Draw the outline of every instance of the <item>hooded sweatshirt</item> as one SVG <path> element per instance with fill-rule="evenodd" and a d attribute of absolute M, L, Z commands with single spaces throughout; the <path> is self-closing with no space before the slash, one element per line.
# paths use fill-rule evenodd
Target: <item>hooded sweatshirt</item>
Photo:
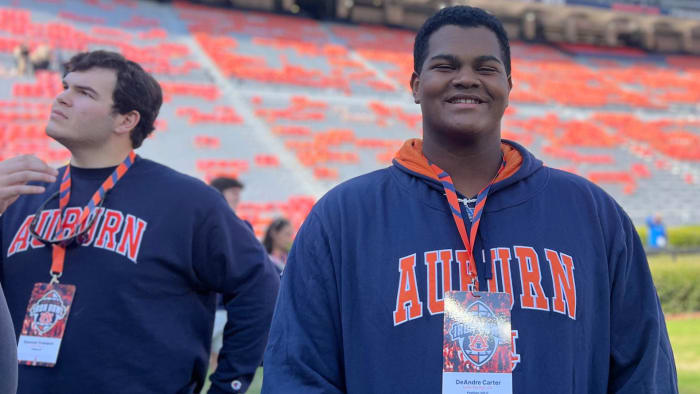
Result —
<path fill-rule="evenodd" d="M 441 393 L 443 346 L 443 299 L 445 290 L 466 290 L 471 280 L 466 274 L 466 253 L 440 183 L 422 153 L 421 140 L 410 140 L 400 149 L 391 167 L 360 176 L 334 188 L 316 204 L 298 233 L 285 270 L 265 356 L 264 393 L 379 393 Z M 573 174 L 542 166 L 542 162 L 517 143 L 504 141 L 502 145 L 506 166 L 489 191 L 474 248 L 479 290 L 511 294 L 512 334 L 511 366 L 514 393 L 677 393 L 677 377 L 663 317 L 642 246 L 629 218 L 610 196 L 590 182 Z"/>

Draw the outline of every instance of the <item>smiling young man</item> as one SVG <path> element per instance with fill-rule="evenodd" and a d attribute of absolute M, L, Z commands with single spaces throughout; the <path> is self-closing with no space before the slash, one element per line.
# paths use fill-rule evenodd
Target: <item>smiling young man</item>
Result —
<path fill-rule="evenodd" d="M 426 21 L 415 39 L 411 91 L 423 114 L 423 139 L 408 140 L 396 155 L 393 166 L 350 180 L 331 191 L 316 204 L 298 233 L 286 266 L 265 357 L 264 393 L 426 393 L 484 391 L 487 384 L 493 393 L 677 393 L 675 366 L 663 318 L 643 250 L 630 219 L 608 195 L 585 179 L 546 167 L 523 147 L 500 137 L 500 125 L 512 86 L 508 37 L 499 21 L 480 9 L 460 6 L 444 8 Z M 488 331 L 470 324 L 487 315 L 486 309 L 463 310 L 448 303 L 449 290 L 464 291 L 485 299 L 496 293 L 512 323 L 508 330 Z M 493 359 L 513 383 L 508 388 L 479 368 Z M 452 368 L 457 362 L 475 378 L 444 380 L 443 365 Z M 464 317 L 465 326 L 451 331 L 444 328 L 444 312 Z M 455 391 L 446 390 L 446 383 L 460 387 Z M 494 355 L 504 345 L 507 352 Z M 504 336 L 495 341 L 489 335 Z"/>
<path fill-rule="evenodd" d="M 200 181 L 136 155 L 133 151 L 152 133 L 162 100 L 161 86 L 137 64 L 113 52 L 95 51 L 76 55 L 68 62 L 63 91 L 54 100 L 46 133 L 71 151 L 70 164 L 56 172 L 36 158 L 23 156 L 0 164 L 0 272 L 0 277 L 19 342 L 17 350 L 20 363 L 18 393 L 199 393 L 206 377 L 215 307 L 215 292 L 222 293 L 229 317 L 217 368 L 212 377 L 211 393 L 245 392 L 261 360 L 279 280 L 262 247 L 250 229 L 230 209 L 220 194 Z"/>

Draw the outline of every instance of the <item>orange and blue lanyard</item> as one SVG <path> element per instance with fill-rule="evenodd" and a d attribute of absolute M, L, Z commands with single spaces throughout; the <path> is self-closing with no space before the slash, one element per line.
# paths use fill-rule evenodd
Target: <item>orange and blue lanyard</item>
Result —
<path fill-rule="evenodd" d="M 490 188 L 503 170 L 506 164 L 502 158 L 500 168 L 495 176 L 477 195 L 470 232 L 467 232 L 455 186 L 449 174 L 436 165 L 428 161 L 431 168 L 441 183 L 444 189 L 446 198 L 459 234 L 463 242 L 467 255 L 468 262 L 467 267 L 467 274 L 473 278 L 477 278 L 477 273 L 473 254 L 474 250 L 474 245 L 480 221 Z M 478 286 L 473 279 L 472 283 L 473 287 Z"/>
<path fill-rule="evenodd" d="M 86 206 L 82 210 L 81 215 L 70 233 L 65 235 L 62 234 L 66 226 L 67 217 L 64 216 L 65 210 L 70 200 L 71 182 L 70 165 L 67 166 L 62 179 L 59 190 L 59 211 L 61 215 L 58 228 L 58 236 L 64 235 L 60 239 L 52 239 L 52 263 L 50 271 L 52 278 L 51 283 L 58 283 L 58 278 L 62 275 L 65 258 L 66 245 L 62 241 L 70 239 L 76 235 L 80 228 L 84 227 L 91 214 L 95 214 L 96 208 L 100 205 L 108 191 L 112 189 L 117 182 L 121 179 L 135 161 L 136 155 L 132 150 L 127 157 L 117 167 L 93 195 Z"/>

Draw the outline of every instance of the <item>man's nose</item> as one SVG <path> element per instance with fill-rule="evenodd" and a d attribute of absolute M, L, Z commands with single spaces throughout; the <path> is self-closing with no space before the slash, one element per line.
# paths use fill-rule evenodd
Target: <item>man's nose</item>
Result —
<path fill-rule="evenodd" d="M 481 86 L 481 82 L 478 75 L 474 71 L 466 67 L 462 67 L 457 73 L 452 81 L 453 86 L 457 87 L 466 88 L 472 88 Z"/>
<path fill-rule="evenodd" d="M 70 98 L 70 94 L 68 89 L 65 89 L 56 96 L 55 101 L 61 104 L 66 106 L 70 106 L 71 101 Z"/>

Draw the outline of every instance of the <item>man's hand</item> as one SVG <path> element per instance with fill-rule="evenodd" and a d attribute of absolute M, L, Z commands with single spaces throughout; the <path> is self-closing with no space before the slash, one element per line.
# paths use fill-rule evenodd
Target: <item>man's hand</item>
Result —
<path fill-rule="evenodd" d="M 37 181 L 42 182 L 54 182 L 58 174 L 57 170 L 49 166 L 44 162 L 36 157 L 31 155 L 22 155 L 0 162 L 0 214 L 4 212 L 20 195 L 27 194 L 39 194 L 44 192 L 45 188 L 41 186 L 26 185 L 29 182 Z"/>

